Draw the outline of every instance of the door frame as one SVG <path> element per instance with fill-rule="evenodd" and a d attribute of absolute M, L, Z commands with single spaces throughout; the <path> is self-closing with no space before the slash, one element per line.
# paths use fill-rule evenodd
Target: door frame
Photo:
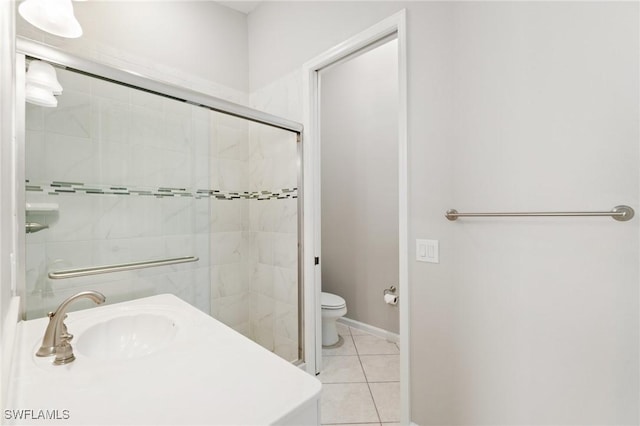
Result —
<path fill-rule="evenodd" d="M 401 424 L 410 424 L 410 390 L 409 317 L 408 248 L 408 156 L 407 119 L 407 53 L 406 10 L 403 9 L 321 54 L 303 65 L 303 107 L 304 121 L 303 186 L 305 215 L 303 220 L 305 256 L 303 260 L 305 325 L 306 368 L 309 373 L 318 374 L 322 368 L 321 317 L 320 299 L 321 287 L 321 268 L 314 260 L 320 256 L 321 240 L 321 163 L 319 103 L 320 99 L 319 70 L 346 59 L 351 55 L 395 34 L 398 42 L 398 193 L 399 271 L 398 281 L 400 328 L 400 349 Z"/>

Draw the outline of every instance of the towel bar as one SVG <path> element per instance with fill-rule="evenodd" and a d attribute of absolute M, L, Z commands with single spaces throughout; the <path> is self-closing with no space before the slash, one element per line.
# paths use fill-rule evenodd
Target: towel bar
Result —
<path fill-rule="evenodd" d="M 611 211 L 574 212 L 506 212 L 484 213 L 461 213 L 454 209 L 447 210 L 445 216 L 449 221 L 454 221 L 460 217 L 547 217 L 583 217 L 608 216 L 618 221 L 627 221 L 634 217 L 634 211 L 631 207 L 624 205 L 615 206 Z"/>
<path fill-rule="evenodd" d="M 57 279 L 74 278 L 78 277 L 124 271 L 161 266 L 198 261 L 200 259 L 195 256 L 189 256 L 185 257 L 172 258 L 164 259 L 129 263 L 106 265 L 93 267 L 73 269 L 51 272 L 47 275 L 51 279 Z"/>

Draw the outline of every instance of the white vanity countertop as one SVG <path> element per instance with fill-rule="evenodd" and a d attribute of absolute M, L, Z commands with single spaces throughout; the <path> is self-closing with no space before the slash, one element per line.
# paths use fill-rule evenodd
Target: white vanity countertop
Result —
<path fill-rule="evenodd" d="M 71 341 L 77 360 L 66 365 L 52 365 L 53 357 L 39 358 L 33 355 L 40 345 L 48 318 L 24 321 L 19 324 L 7 406 L 2 414 L 5 424 L 110 425 L 258 425 L 288 423 L 301 411 L 317 405 L 321 388 L 320 381 L 174 296 L 166 294 L 70 313 L 66 322 L 70 333 L 76 337 Z M 133 359 L 101 359 L 82 353 L 79 349 L 85 331 L 98 322 L 120 315 L 136 315 L 141 312 L 161 312 L 174 319 L 177 332 L 164 349 Z M 52 415 L 68 419 L 45 421 L 39 419 L 19 421 L 7 418 L 7 410 L 30 410 L 27 416 Z"/>

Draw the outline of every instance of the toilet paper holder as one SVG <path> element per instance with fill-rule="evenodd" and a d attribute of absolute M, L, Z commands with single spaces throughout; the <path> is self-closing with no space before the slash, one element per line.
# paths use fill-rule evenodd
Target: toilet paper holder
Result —
<path fill-rule="evenodd" d="M 386 295 L 391 293 L 395 293 L 397 289 L 394 285 L 391 285 L 390 288 L 384 289 L 383 291 L 383 295 Z"/>

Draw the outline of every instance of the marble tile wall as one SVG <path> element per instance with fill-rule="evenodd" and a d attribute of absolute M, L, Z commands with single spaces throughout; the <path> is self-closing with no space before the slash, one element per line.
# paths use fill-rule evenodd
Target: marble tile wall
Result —
<path fill-rule="evenodd" d="M 210 219 L 211 271 L 211 315 L 246 336 L 252 338 L 250 323 L 250 300 L 249 296 L 250 278 L 249 269 L 251 254 L 251 237 L 249 231 L 249 200 L 243 199 L 219 200 L 215 199 L 211 201 Z M 209 187 L 227 191 L 246 191 L 248 184 L 248 123 L 244 120 L 218 113 L 210 113 L 212 118 L 210 182 Z"/>
<path fill-rule="evenodd" d="M 297 198 L 293 199 L 250 200 L 250 230 L 255 246 L 255 250 L 251 269 L 252 273 L 250 290 L 251 306 L 251 328 L 254 339 L 262 345 L 288 360 L 298 360 L 298 269 Z M 252 191 L 261 189 L 275 191 L 285 188 L 298 188 L 296 135 L 282 130 L 259 125 L 251 124 L 249 130 L 249 186 Z M 262 95 L 255 95 L 258 100 Z"/>

